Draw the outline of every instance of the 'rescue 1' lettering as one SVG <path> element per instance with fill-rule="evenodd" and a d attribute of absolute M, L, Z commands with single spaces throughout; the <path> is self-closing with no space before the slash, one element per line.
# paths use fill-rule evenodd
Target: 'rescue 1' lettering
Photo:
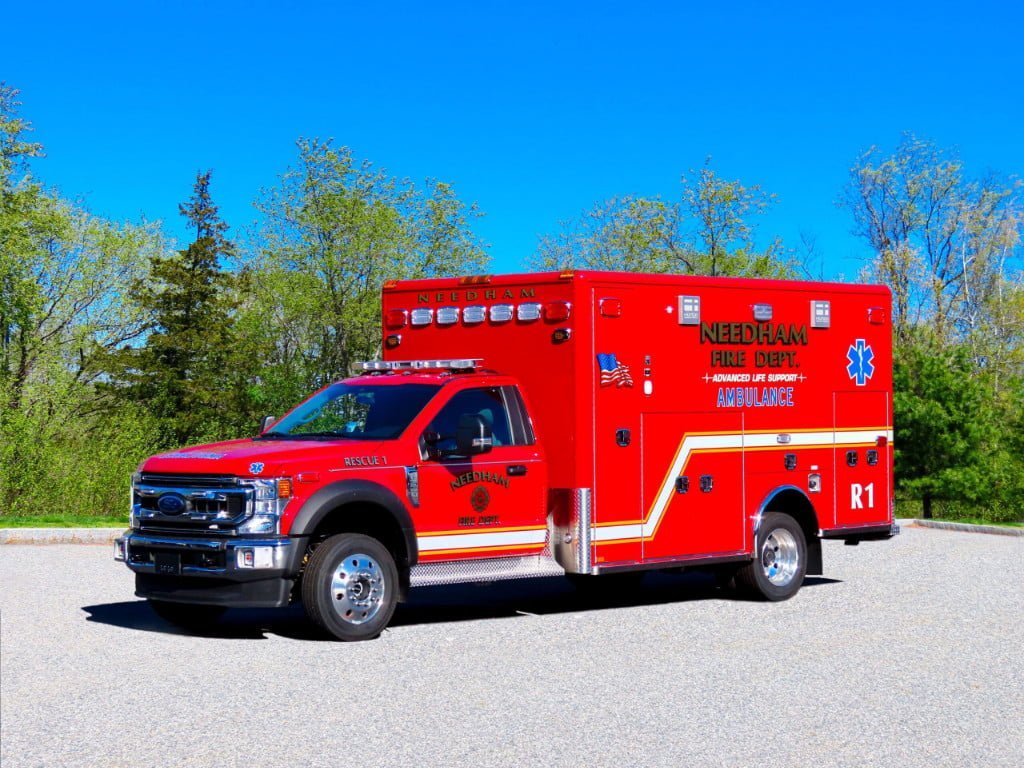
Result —
<path fill-rule="evenodd" d="M 381 466 L 386 465 L 386 456 L 357 456 L 353 457 L 346 457 L 343 464 L 347 467 L 362 467 Z"/>

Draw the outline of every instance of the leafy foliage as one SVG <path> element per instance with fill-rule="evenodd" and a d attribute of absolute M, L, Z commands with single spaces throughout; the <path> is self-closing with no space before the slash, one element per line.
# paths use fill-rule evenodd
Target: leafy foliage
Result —
<path fill-rule="evenodd" d="M 198 174 L 190 200 L 179 208 L 197 235 L 188 248 L 174 255 L 152 255 L 149 275 L 134 282 L 132 299 L 149 318 L 145 345 L 121 348 L 110 365 L 115 371 L 113 393 L 120 399 L 145 406 L 159 423 L 161 433 L 179 445 L 209 436 L 225 426 L 223 415 L 239 412 L 237 371 L 233 312 L 236 308 L 235 277 L 220 266 L 235 255 L 234 245 L 224 236 L 228 226 L 221 220 L 209 192 L 211 172 Z"/>
<path fill-rule="evenodd" d="M 852 170 L 844 204 L 852 211 L 858 230 L 874 251 L 867 273 L 893 289 L 896 344 L 895 417 L 897 432 L 897 491 L 902 497 L 922 501 L 926 517 L 931 515 L 933 502 L 941 502 L 947 515 L 986 515 L 998 520 L 1024 517 L 1024 461 L 1020 433 L 1024 399 L 1024 297 L 1021 282 L 1021 239 L 1024 215 L 1018 184 L 990 176 L 976 181 L 965 178 L 960 160 L 929 143 L 907 135 L 889 158 L 873 147 L 860 158 Z"/>
<path fill-rule="evenodd" d="M 472 231 L 480 211 L 460 200 L 449 183 L 428 179 L 421 186 L 391 176 L 327 141 L 299 140 L 296 164 L 256 201 L 265 223 L 241 248 L 231 241 L 210 194 L 210 172 L 197 175 L 192 197 L 179 207 L 195 234 L 185 250 L 171 251 L 157 225 L 105 222 L 35 180 L 29 162 L 44 155 L 18 111 L 17 90 L 0 85 L 0 510 L 0 515 L 21 521 L 38 516 L 121 515 L 127 477 L 143 457 L 178 443 L 242 436 L 266 413 L 279 413 L 315 388 L 347 374 L 353 362 L 379 352 L 379 293 L 384 280 L 479 272 L 487 267 L 486 247 Z M 1011 520 L 1024 518 L 1024 296 L 1020 272 L 1022 212 L 1018 183 L 996 178 L 968 179 L 958 159 L 928 143 L 908 136 L 889 158 L 874 148 L 857 160 L 844 201 L 873 254 L 867 274 L 892 286 L 896 301 L 895 403 L 898 494 L 944 514 Z M 777 238 L 759 249 L 753 221 L 773 203 L 760 188 L 722 179 L 707 165 L 683 176 L 678 200 L 617 196 L 541 240 L 534 267 L 790 277 L 797 266 Z"/>
<path fill-rule="evenodd" d="M 279 411 L 309 391 L 348 374 L 354 361 L 373 358 L 380 349 L 380 293 L 384 280 L 432 276 L 479 271 L 488 264 L 484 247 L 469 226 L 480 215 L 475 206 L 461 203 L 450 184 L 428 179 L 424 189 L 390 177 L 367 162 L 357 162 L 349 148 L 335 148 L 330 141 L 302 140 L 298 143 L 298 164 L 283 175 L 278 186 L 264 192 L 257 204 L 267 223 L 258 234 L 255 252 L 248 264 L 253 286 L 239 321 L 250 354 L 262 361 L 253 396 L 268 411 Z"/>
<path fill-rule="evenodd" d="M 557 235 L 542 237 L 532 263 L 536 268 L 553 270 L 574 268 L 645 272 L 758 277 L 792 277 L 794 272 L 777 238 L 761 251 L 755 247 L 752 217 L 767 210 L 773 198 L 758 187 L 722 179 L 706 164 L 701 169 L 689 172 L 682 177 L 682 198 L 674 203 L 659 198 L 627 197 L 615 198 L 597 205 L 575 222 L 565 222 Z"/>

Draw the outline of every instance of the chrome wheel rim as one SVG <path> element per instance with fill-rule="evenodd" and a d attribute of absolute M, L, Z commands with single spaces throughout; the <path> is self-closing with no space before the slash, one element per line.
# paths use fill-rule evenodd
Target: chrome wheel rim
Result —
<path fill-rule="evenodd" d="M 349 624 L 358 625 L 372 620 L 380 610 L 386 594 L 387 586 L 382 568 L 376 559 L 363 553 L 354 553 L 346 556 L 334 569 L 331 585 L 332 605 L 339 618 Z"/>
<path fill-rule="evenodd" d="M 783 586 L 792 581 L 798 569 L 799 563 L 799 550 L 795 536 L 789 531 L 783 528 L 773 529 L 765 538 L 760 553 L 763 572 L 768 581 L 776 586 Z"/>

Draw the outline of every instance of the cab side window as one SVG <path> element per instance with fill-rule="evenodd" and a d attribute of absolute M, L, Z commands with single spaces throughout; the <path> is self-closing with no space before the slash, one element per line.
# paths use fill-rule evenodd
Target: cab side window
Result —
<path fill-rule="evenodd" d="M 501 387 L 490 387 L 465 390 L 454 395 L 433 420 L 427 430 L 439 434 L 438 448 L 442 450 L 453 450 L 455 446 L 455 437 L 460 417 L 464 415 L 479 415 L 489 424 L 492 431 L 494 447 L 513 445 L 508 414 Z"/>

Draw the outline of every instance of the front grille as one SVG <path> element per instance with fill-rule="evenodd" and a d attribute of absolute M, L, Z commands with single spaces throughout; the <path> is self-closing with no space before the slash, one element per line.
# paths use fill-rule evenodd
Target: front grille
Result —
<path fill-rule="evenodd" d="M 176 475 L 148 473 L 141 476 L 133 491 L 133 506 L 141 529 L 154 532 L 203 532 L 216 535 L 230 534 L 248 516 L 253 489 L 244 485 L 234 476 L 212 475 Z"/>

